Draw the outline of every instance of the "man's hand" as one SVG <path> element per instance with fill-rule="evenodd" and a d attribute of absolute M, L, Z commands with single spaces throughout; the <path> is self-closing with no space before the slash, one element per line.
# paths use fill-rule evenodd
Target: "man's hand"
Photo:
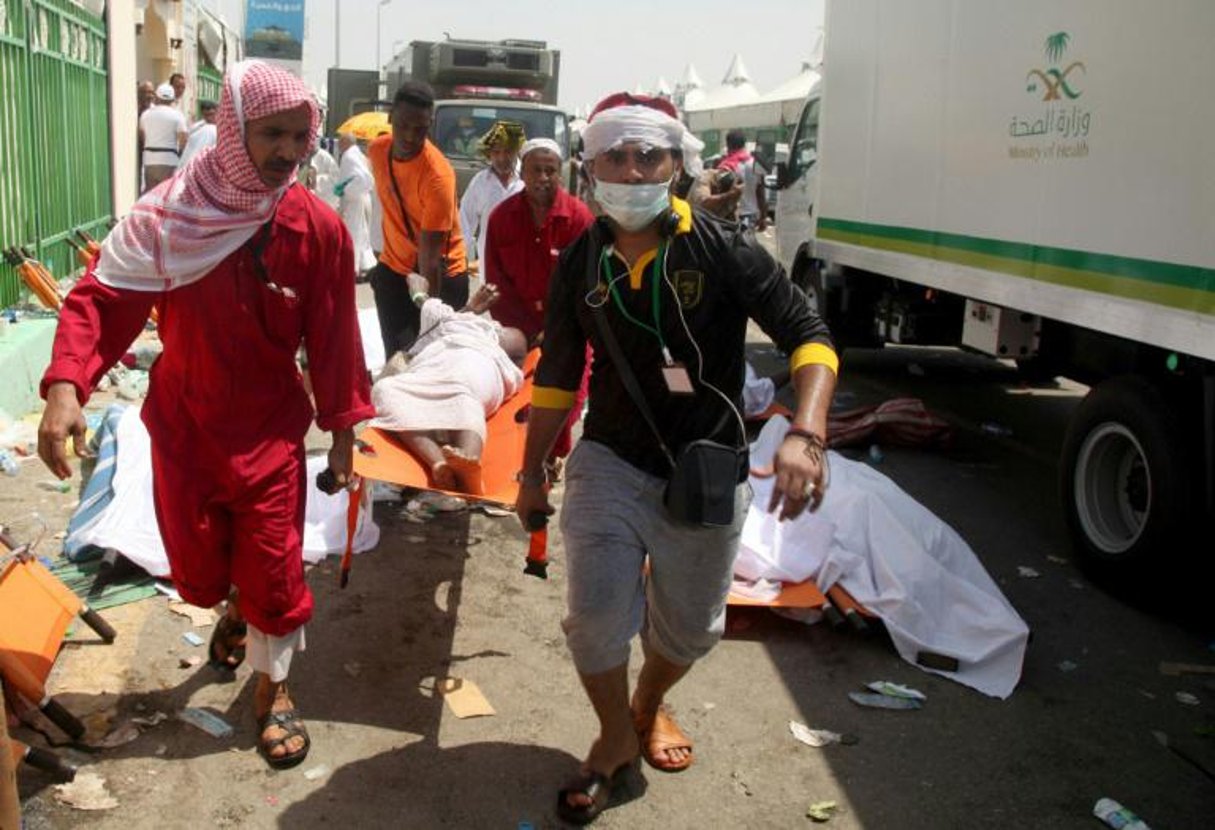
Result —
<path fill-rule="evenodd" d="M 549 488 L 545 484 L 524 482 L 520 485 L 516 502 L 516 513 L 524 530 L 529 532 L 534 529 L 529 522 L 529 517 L 534 513 L 540 513 L 546 516 L 551 516 L 555 511 L 548 498 Z"/>
<path fill-rule="evenodd" d="M 336 483 L 339 489 L 348 487 L 353 479 L 353 467 L 354 433 L 353 428 L 333 431 L 333 442 L 328 454 L 328 467 L 333 472 Z"/>
<path fill-rule="evenodd" d="M 812 512 L 821 504 L 827 485 L 826 456 L 822 447 L 802 436 L 789 434 L 782 442 L 774 458 L 774 471 L 776 479 L 768 509 L 770 513 L 783 503 L 779 520 L 797 518 L 808 505 Z"/>
<path fill-rule="evenodd" d="M 406 275 L 407 286 L 411 297 L 419 293 L 429 295 L 430 293 L 430 282 L 423 276 L 415 272 L 412 272 Z"/>
<path fill-rule="evenodd" d="M 53 474 L 60 479 L 68 479 L 73 473 L 67 458 L 65 444 L 68 435 L 72 437 L 74 451 L 77 457 L 89 456 L 85 442 L 87 427 L 73 384 L 66 382 L 55 382 L 47 390 L 46 404 L 38 430 L 38 455 Z"/>
<path fill-rule="evenodd" d="M 489 284 L 483 284 L 467 303 L 466 310 L 475 314 L 480 314 L 488 310 L 500 298 L 500 292 L 497 285 Z"/>

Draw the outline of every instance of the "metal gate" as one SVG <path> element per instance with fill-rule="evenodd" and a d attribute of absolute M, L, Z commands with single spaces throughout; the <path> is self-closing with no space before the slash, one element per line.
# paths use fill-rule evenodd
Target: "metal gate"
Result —
<path fill-rule="evenodd" d="M 72 249 L 65 240 L 78 228 L 97 235 L 103 234 L 111 211 L 106 36 L 105 21 L 67 0 L 0 0 L 0 246 L 24 245 L 30 249 L 60 278 L 77 269 Z M 9 266 L 0 264 L 0 309 L 16 302 L 22 290 L 20 280 Z"/>

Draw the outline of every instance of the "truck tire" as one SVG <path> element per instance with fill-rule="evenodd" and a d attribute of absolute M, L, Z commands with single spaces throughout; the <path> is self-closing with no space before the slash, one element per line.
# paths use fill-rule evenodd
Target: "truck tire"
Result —
<path fill-rule="evenodd" d="M 1064 443 L 1060 474 L 1061 493 L 1069 528 L 1080 564 L 1090 575 L 1116 583 L 1147 577 L 1150 560 L 1158 563 L 1178 552 L 1183 524 L 1191 514 L 1187 467 L 1181 429 L 1160 392 L 1142 378 L 1127 376 L 1106 381 L 1091 390 L 1070 421 Z"/>

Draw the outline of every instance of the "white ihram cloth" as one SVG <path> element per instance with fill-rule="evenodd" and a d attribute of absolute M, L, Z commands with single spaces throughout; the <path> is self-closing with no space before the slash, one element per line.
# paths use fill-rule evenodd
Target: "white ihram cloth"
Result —
<path fill-rule="evenodd" d="M 436 298 L 429 298 L 421 308 L 421 335 L 410 350 L 406 371 L 379 380 L 372 386 L 372 401 L 378 415 L 370 425 L 390 431 L 473 430 L 484 441 L 486 433 L 486 419 L 522 387 L 523 375 L 498 344 L 498 323 L 468 312 L 457 312 Z"/>
<path fill-rule="evenodd" d="M 376 262 L 371 246 L 370 229 L 371 200 L 370 195 L 374 182 L 370 168 L 364 155 L 357 145 L 353 145 L 342 153 L 338 174 L 338 186 L 345 186 L 340 199 L 340 214 L 352 238 L 356 272 L 361 273 L 373 267 Z"/>
<path fill-rule="evenodd" d="M 480 264 L 480 274 L 485 277 L 485 267 L 486 231 L 490 212 L 504 199 L 523 189 L 523 183 L 516 168 L 510 180 L 504 186 L 492 167 L 484 167 L 471 179 L 460 202 L 459 213 L 460 225 L 466 244 L 475 237 L 476 243 L 477 259 Z"/>
<path fill-rule="evenodd" d="M 829 453 L 832 479 L 819 510 L 782 523 L 766 510 L 775 478 L 749 478 L 755 494 L 744 526 L 734 573 L 747 580 L 766 579 L 800 582 L 812 577 L 823 591 L 838 583 L 883 620 L 901 657 L 914 664 L 919 651 L 924 650 L 958 658 L 958 672 L 936 672 L 994 697 L 1007 698 L 1019 681 L 1029 628 L 999 590 L 967 543 L 952 529 L 887 478 L 866 465 Z M 788 421 L 777 415 L 764 427 L 751 449 L 752 470 L 771 466 L 774 453 L 788 428 Z"/>
<path fill-rule="evenodd" d="M 114 549 L 155 577 L 168 577 L 170 569 L 157 522 L 153 500 L 153 483 L 149 435 L 140 417 L 140 407 L 130 406 L 121 416 L 116 429 L 117 451 L 111 498 L 108 505 L 73 538 L 78 547 L 89 545 Z M 346 521 L 349 495 L 346 490 L 330 497 L 311 485 L 317 474 L 328 466 L 327 456 L 310 457 L 307 462 L 307 494 L 303 540 L 303 560 L 314 564 L 329 555 L 343 553 L 346 541 Z M 380 530 L 372 518 L 370 488 L 365 488 L 365 502 L 360 509 L 353 549 L 360 553 L 375 547 L 379 542 Z"/>

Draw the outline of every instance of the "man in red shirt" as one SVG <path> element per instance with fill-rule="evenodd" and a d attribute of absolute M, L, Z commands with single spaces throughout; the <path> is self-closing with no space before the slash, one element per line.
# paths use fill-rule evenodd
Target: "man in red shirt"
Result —
<path fill-rule="evenodd" d="M 521 150 L 523 190 L 500 203 L 490 215 L 487 228 L 485 275 L 486 282 L 499 288 L 499 298 L 491 314 L 502 325 L 520 330 L 529 344 L 536 345 L 542 339 L 545 303 L 551 276 L 561 252 L 594 222 L 594 217 L 584 203 L 566 192 L 561 185 L 561 148 L 553 139 L 539 138 L 526 142 Z M 572 428 L 579 418 L 586 391 L 585 379 L 566 424 L 553 448 L 548 466 L 551 479 L 559 477 L 561 464 L 572 448 Z"/>
<path fill-rule="evenodd" d="M 584 204 L 561 188 L 561 151 L 556 141 L 541 138 L 527 141 L 521 150 L 523 190 L 502 201 L 489 216 L 484 276 L 488 283 L 498 286 L 500 295 L 491 315 L 502 325 L 519 329 L 533 345 L 543 331 L 544 307 L 550 279 L 560 252 L 593 223 L 594 217 Z"/>
<path fill-rule="evenodd" d="M 47 403 L 39 431 L 39 455 L 57 477 L 71 476 L 64 443 L 70 434 L 77 454 L 83 454 L 85 427 L 81 409 L 95 385 L 141 331 L 154 306 L 158 309 L 163 352 L 151 369 L 151 385 L 141 414 L 151 436 L 154 504 L 175 585 L 185 600 L 207 608 L 236 593 L 212 640 L 211 659 L 219 667 L 234 669 L 247 652 L 257 683 L 253 702 L 260 732 L 259 749 L 272 767 L 283 768 L 302 762 L 311 743 L 284 683 L 293 653 L 304 648 L 303 626 L 312 616 L 313 600 L 303 574 L 302 537 L 307 483 L 303 440 L 312 420 L 334 435 L 328 461 L 340 485 L 352 477 L 354 424 L 373 415 L 355 313 L 352 239 L 335 213 L 295 181 L 297 166 L 314 148 L 320 116 L 311 94 L 294 75 L 259 61 L 233 65 L 226 76 L 217 127 L 217 143 L 140 200 L 104 242 L 99 255 L 65 301 L 42 391 Z M 301 343 L 307 347 L 316 412 L 304 387 L 295 357 Z"/>

